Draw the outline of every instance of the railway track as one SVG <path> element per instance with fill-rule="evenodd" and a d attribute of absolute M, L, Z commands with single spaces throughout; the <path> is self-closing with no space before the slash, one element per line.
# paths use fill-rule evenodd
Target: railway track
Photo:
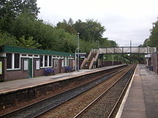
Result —
<path fill-rule="evenodd" d="M 115 82 L 106 90 L 101 94 L 81 111 L 75 116 L 72 118 L 114 118 L 116 114 L 122 99 L 127 87 L 134 72 L 135 66 L 134 66 L 127 70 L 126 69 L 126 73 L 125 73 Z"/>
<path fill-rule="evenodd" d="M 4 115 L 3 117 L 10 118 L 22 118 L 20 117 L 26 118 L 37 117 L 39 116 L 44 117 L 41 115 L 46 112 L 50 110 L 50 109 L 54 109 L 72 99 L 76 98 L 76 96 L 78 96 L 82 94 L 96 86 L 97 86 L 117 74 L 122 72 L 123 70 L 124 72 L 124 69 L 116 69 L 118 70 L 111 71 L 113 72 L 108 72 L 105 76 L 100 78 L 101 79 L 97 79 L 83 85 L 76 88 L 71 89 L 71 90 L 64 92 L 58 95 L 54 96 L 50 98 L 37 103 L 30 106 L 24 107 L 24 108 L 13 112 L 9 114 Z M 78 117 L 80 116 L 76 116 L 74 117 Z M 127 70 L 126 68 L 125 71 L 126 69 Z"/>
<path fill-rule="evenodd" d="M 121 101 L 121 97 L 120 98 L 116 100 L 116 97 L 115 100 L 116 101 L 114 107 L 110 109 L 107 106 L 105 111 L 97 108 L 104 108 L 102 107 L 96 107 L 96 109 L 91 111 L 93 112 L 88 114 L 90 114 L 90 116 L 82 115 L 82 111 L 83 112 L 85 113 L 84 109 L 89 109 L 91 108 L 91 104 L 95 104 L 91 101 L 96 101 L 93 99 L 98 99 L 93 95 L 100 96 L 101 96 L 100 93 L 101 95 L 104 91 L 108 91 L 107 89 L 115 82 L 114 81 L 119 81 L 120 78 L 123 77 L 124 73 L 127 73 L 131 68 L 134 69 L 130 71 L 133 71 L 135 69 L 131 67 L 130 68 L 128 67 L 129 69 L 125 68 L 127 69 L 122 70 L 116 74 L 117 75 L 107 80 L 96 87 L 89 90 L 89 93 L 87 92 L 77 97 L 76 100 L 71 100 L 65 103 L 65 105 L 63 105 L 60 107 L 45 114 L 40 117 L 41 118 L 53 117 L 54 118 L 67 118 L 67 117 L 71 118 L 75 117 L 90 118 L 97 118 L 99 115 L 99 118 L 101 118 L 102 115 L 99 114 L 97 113 L 98 111 L 104 113 L 107 111 L 106 115 L 108 114 L 112 117 L 117 111 L 118 106 L 119 108 L 119 104 Z M 115 97 L 115 93 L 114 96 L 108 97 L 107 97 L 106 101 L 109 98 Z M 130 78 L 125 81 L 130 81 Z M 123 91 L 121 96 L 122 96 L 123 96 L 124 92 Z M 92 114 L 94 114 L 97 116 L 92 116 Z M 106 116 L 105 115 L 102 116 L 105 116 L 104 118 L 106 118 Z M 130 72 L 131 73 L 130 77 L 131 76 L 133 72 L 132 73 Z M 127 77 L 125 77 L 124 75 L 125 78 L 129 78 Z M 105 106 L 105 104 L 102 105 Z M 124 90 L 125 92 L 125 87 Z M 118 83 L 116 82 L 114 83 Z M 97 97 L 99 98 L 101 97 Z M 110 102 L 112 102 L 111 100 Z M 126 85 L 127 87 L 127 84 Z M 91 100 L 92 99 L 94 100 Z M 76 115 L 77 114 L 79 115 Z"/>

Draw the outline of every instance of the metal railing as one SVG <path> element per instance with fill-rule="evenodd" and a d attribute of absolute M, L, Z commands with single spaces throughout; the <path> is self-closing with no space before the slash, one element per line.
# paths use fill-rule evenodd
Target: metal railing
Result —
<path fill-rule="evenodd" d="M 94 50 L 98 52 L 95 52 L 96 54 L 94 58 L 92 60 L 90 64 L 89 69 L 91 69 L 93 65 L 94 62 L 97 61 L 98 56 L 100 52 L 99 50 Z"/>

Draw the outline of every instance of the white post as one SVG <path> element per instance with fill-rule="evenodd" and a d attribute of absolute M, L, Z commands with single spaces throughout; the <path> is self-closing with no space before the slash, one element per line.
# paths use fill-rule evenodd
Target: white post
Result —
<path fill-rule="evenodd" d="M 76 49 L 75 51 L 75 63 L 74 68 L 76 72 Z"/>
<path fill-rule="evenodd" d="M 78 72 L 79 70 L 79 32 L 78 34 Z"/>

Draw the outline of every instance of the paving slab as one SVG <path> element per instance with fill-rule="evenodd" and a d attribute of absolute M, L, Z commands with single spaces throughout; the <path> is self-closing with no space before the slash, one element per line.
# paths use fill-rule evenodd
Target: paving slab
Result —
<path fill-rule="evenodd" d="M 147 118 L 145 111 L 137 111 L 133 110 L 135 111 L 129 110 L 125 110 L 127 111 L 123 113 L 121 117 L 122 118 Z"/>

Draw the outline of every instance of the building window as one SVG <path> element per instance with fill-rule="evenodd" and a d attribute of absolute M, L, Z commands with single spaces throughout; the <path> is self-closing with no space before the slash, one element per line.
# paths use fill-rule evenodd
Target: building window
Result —
<path fill-rule="evenodd" d="M 49 66 L 53 65 L 52 64 L 52 56 L 49 56 Z"/>
<path fill-rule="evenodd" d="M 7 60 L 7 69 L 19 69 L 20 67 L 20 54 L 8 53 L 6 54 Z"/>
<path fill-rule="evenodd" d="M 43 55 L 40 55 L 40 67 L 43 67 Z"/>
<path fill-rule="evenodd" d="M 40 67 L 51 67 L 52 63 L 52 56 L 44 55 L 40 55 Z"/>
<path fill-rule="evenodd" d="M 48 57 L 49 56 L 45 55 L 45 67 L 47 67 Z"/>
<path fill-rule="evenodd" d="M 19 65 L 20 61 L 20 54 L 15 54 L 14 58 L 15 56 L 14 62 L 14 66 L 15 64 L 14 68 L 19 68 L 20 66 L 19 67 L 20 63 Z"/>
<path fill-rule="evenodd" d="M 7 60 L 7 69 L 11 69 L 12 67 L 12 53 L 8 53 L 6 54 Z"/>

